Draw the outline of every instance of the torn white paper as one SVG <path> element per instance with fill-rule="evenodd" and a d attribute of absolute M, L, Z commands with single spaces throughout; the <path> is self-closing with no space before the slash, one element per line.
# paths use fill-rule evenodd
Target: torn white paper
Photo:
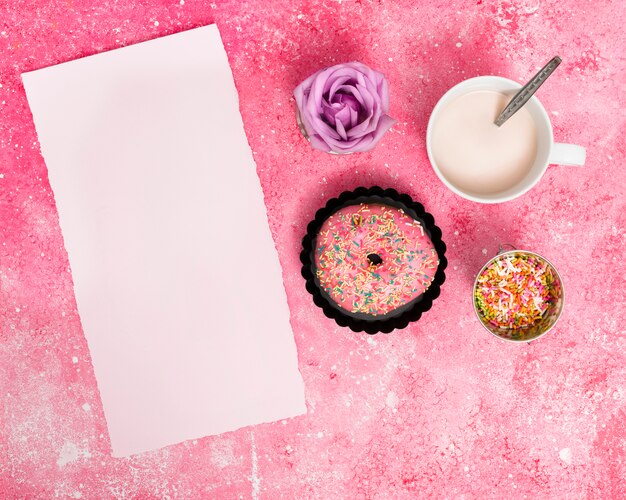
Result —
<path fill-rule="evenodd" d="M 305 413 L 303 388 L 278 259 L 268 225 L 262 192 L 239 112 L 238 99 L 228 61 L 216 26 L 204 27 L 24 74 L 24 83 L 59 212 L 60 223 L 71 266 L 78 309 L 89 346 L 115 457 L 133 454 L 190 439 Z"/>

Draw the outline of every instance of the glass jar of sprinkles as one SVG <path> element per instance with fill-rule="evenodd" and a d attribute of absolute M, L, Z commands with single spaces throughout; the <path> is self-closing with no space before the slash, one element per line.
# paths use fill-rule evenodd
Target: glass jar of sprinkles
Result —
<path fill-rule="evenodd" d="M 529 342 L 544 335 L 553 328 L 562 313 L 564 302 L 564 292 L 561 277 L 551 263 L 543 257 L 533 252 L 514 249 L 500 253 L 486 263 L 477 275 L 473 289 L 473 300 L 474 308 L 480 322 L 490 333 L 504 340 L 516 342 Z"/>

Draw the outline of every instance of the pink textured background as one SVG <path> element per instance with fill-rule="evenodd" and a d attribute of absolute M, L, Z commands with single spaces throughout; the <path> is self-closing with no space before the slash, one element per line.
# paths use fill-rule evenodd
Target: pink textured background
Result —
<path fill-rule="evenodd" d="M 191 0 L 114 2 L 14 0 L 0 4 L 0 496 L 82 498 L 408 498 L 417 496 L 617 498 L 626 496 L 626 262 L 626 201 L 625 36 L 626 6 L 622 3 L 548 0 L 448 2 L 342 0 L 209 2 Z M 189 442 L 127 459 L 113 459 L 88 351 L 78 317 L 57 213 L 19 73 L 214 22 L 220 26 L 240 95 L 242 115 L 268 205 L 270 224 L 282 263 L 308 408 L 307 416 Z M 372 184 L 394 187 L 423 202 L 442 228 L 448 247 L 448 279 L 432 310 L 406 330 L 370 337 L 339 328 L 312 305 L 299 273 L 299 240 L 316 209 L 342 190 Z M 551 167 L 538 186 L 519 200 L 496 206 L 484 206 L 463 200 L 445 189 L 427 163 L 424 140 L 429 111 L 446 89 L 465 78 L 483 74 L 503 75 L 522 81 L 558 52 L 565 62 L 538 94 L 552 117 L 556 140 L 586 145 L 589 159 L 585 168 Z M 300 135 L 294 121 L 293 87 L 316 69 L 347 60 L 360 60 L 386 73 L 391 85 L 391 113 L 399 122 L 372 153 L 338 157 L 313 151 Z M 564 278 L 568 303 L 555 331 L 533 344 L 511 345 L 487 335 L 475 321 L 470 299 L 473 276 L 502 241 L 541 253 L 554 262 Z"/>

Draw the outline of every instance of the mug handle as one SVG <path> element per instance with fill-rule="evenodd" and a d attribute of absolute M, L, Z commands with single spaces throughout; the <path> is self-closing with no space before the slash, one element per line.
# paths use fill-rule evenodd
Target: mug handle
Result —
<path fill-rule="evenodd" d="M 573 166 L 582 166 L 585 164 L 586 156 L 586 150 L 584 147 L 572 144 L 558 143 L 554 143 L 550 154 L 549 163 L 554 164 Z"/>

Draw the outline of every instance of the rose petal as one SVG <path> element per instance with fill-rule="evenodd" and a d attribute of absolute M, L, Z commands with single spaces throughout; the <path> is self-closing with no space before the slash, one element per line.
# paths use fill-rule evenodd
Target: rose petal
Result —
<path fill-rule="evenodd" d="M 389 128 L 395 124 L 397 121 L 387 115 L 383 115 L 381 118 L 375 131 L 367 136 L 371 138 L 371 142 L 366 145 L 364 143 L 359 145 L 359 151 L 367 151 L 373 148 L 382 138 Z M 367 149 L 361 149 L 361 147 L 365 147 Z M 354 150 L 356 153 L 357 149 Z"/>
<path fill-rule="evenodd" d="M 380 106 L 379 106 L 374 99 L 375 105 L 371 106 L 371 110 L 369 115 L 365 118 L 358 124 L 350 130 L 348 134 L 349 138 L 363 136 L 376 130 L 378 126 L 380 118 L 383 114 Z"/>
<path fill-rule="evenodd" d="M 344 127 L 342 123 L 341 119 L 337 119 L 336 122 L 336 129 L 343 141 L 346 141 L 348 138 Z"/>
<path fill-rule="evenodd" d="M 378 90 L 377 94 L 381 97 L 382 111 L 386 114 L 389 110 L 389 88 L 388 81 L 383 76 L 378 86 Z"/>
<path fill-rule="evenodd" d="M 347 106 L 354 110 L 358 112 L 362 108 L 360 103 L 353 94 L 336 93 L 334 98 L 333 103 L 339 103 L 343 106 Z"/>
<path fill-rule="evenodd" d="M 370 115 L 349 130 L 348 134 L 349 138 L 361 137 L 375 130 L 378 121 L 377 119 L 375 123 L 372 119 L 373 117 L 373 113 L 370 113 Z"/>
<path fill-rule="evenodd" d="M 339 134 L 322 119 L 323 113 L 321 107 L 321 102 L 318 104 L 312 101 L 311 95 L 309 97 L 302 112 L 314 133 L 317 133 L 323 136 L 330 136 L 339 139 Z M 309 130 L 307 127 L 307 133 Z"/>
<path fill-rule="evenodd" d="M 323 100 L 322 105 L 322 114 L 328 124 L 332 125 L 335 121 L 335 116 L 337 112 L 341 110 L 341 103 L 332 103 L 334 104 L 329 103 L 325 100 Z"/>
<path fill-rule="evenodd" d="M 350 129 L 353 125 L 352 120 L 354 115 L 358 116 L 358 112 L 361 106 L 360 105 L 353 95 L 341 94 L 335 94 L 335 102 L 330 103 L 323 99 L 322 104 L 322 114 L 326 121 L 331 127 L 335 124 L 336 120 L 340 120 L 345 129 Z"/>
<path fill-rule="evenodd" d="M 351 129 L 357 125 L 358 123 L 359 116 L 359 112 L 356 110 L 352 108 L 350 108 L 350 127 Z"/>
<path fill-rule="evenodd" d="M 330 138 L 339 140 L 340 136 L 336 130 L 328 124 L 318 115 L 309 117 L 311 121 L 311 125 L 314 134 L 320 135 L 323 139 Z"/>
<path fill-rule="evenodd" d="M 340 123 L 345 134 L 346 128 L 350 128 L 350 113 L 351 107 L 345 107 L 339 111 L 335 116 L 335 122 L 338 127 L 339 122 Z M 337 130 L 341 134 L 344 140 L 348 138 L 343 136 L 343 134 Z"/>
<path fill-rule="evenodd" d="M 318 134 L 324 136 L 330 136 L 339 139 L 340 137 L 338 133 L 334 130 L 334 126 L 330 126 L 323 118 L 321 114 L 316 112 L 315 110 L 311 111 L 311 106 L 308 102 L 302 113 L 302 120 L 305 125 L 305 129 L 308 135 Z"/>
<path fill-rule="evenodd" d="M 360 119 L 360 123 L 355 126 L 356 130 L 351 135 L 361 134 L 362 135 L 371 132 L 377 126 L 379 118 L 382 113 L 378 96 L 371 94 L 367 88 L 357 84 L 357 91 L 365 103 L 363 107 L 364 112 L 361 113 Z"/>
<path fill-rule="evenodd" d="M 351 79 L 356 79 L 358 75 L 362 73 L 362 72 L 355 68 L 349 65 L 349 63 L 340 64 L 335 66 L 331 68 L 332 72 L 328 77 L 334 79 L 344 77 L 348 77 Z"/>
<path fill-rule="evenodd" d="M 328 97 L 331 102 L 333 98 L 339 87 L 345 84 L 345 83 L 351 79 L 351 77 L 349 76 L 340 76 L 342 77 L 337 77 L 332 83 L 328 92 Z"/>
<path fill-rule="evenodd" d="M 311 101 L 318 106 L 318 111 L 322 112 L 321 111 L 321 102 L 323 95 L 325 91 L 325 86 L 328 79 L 329 74 L 332 73 L 332 68 L 328 68 L 321 71 L 316 75 L 311 84 L 311 88 L 309 97 L 309 101 Z"/>
<path fill-rule="evenodd" d="M 352 95 L 359 103 L 361 107 L 361 108 L 365 108 L 365 103 L 363 99 L 358 91 L 354 86 L 343 85 L 337 90 L 346 94 L 348 93 Z"/>
<path fill-rule="evenodd" d="M 353 140 L 344 142 L 343 145 L 338 147 L 343 151 L 349 150 L 353 152 L 365 152 L 370 150 L 376 146 L 386 132 L 395 122 L 397 121 L 387 115 L 383 115 L 379 121 L 379 125 L 374 132 Z M 337 150 L 336 145 L 332 150 Z M 346 148 L 346 144 L 350 144 L 350 146 Z"/>
<path fill-rule="evenodd" d="M 369 111 L 374 109 L 374 108 L 380 100 L 380 98 L 374 94 L 373 95 L 365 85 L 357 84 L 355 87 L 359 94 L 362 98 L 364 102 L 364 108 Z"/>
<path fill-rule="evenodd" d="M 376 143 L 374 143 L 371 135 L 362 137 L 353 147 L 352 145 L 351 151 L 356 152 L 364 152 L 368 151 L 374 147 Z"/>

